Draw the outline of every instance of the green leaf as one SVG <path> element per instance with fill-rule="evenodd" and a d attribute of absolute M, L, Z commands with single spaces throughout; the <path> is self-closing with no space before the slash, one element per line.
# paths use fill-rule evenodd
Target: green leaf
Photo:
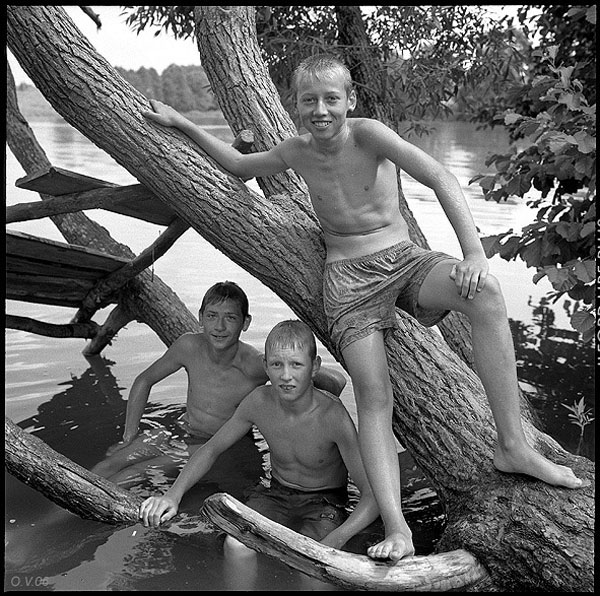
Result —
<path fill-rule="evenodd" d="M 562 293 L 567 291 L 575 285 L 575 279 L 573 274 L 567 268 L 559 268 L 555 266 L 544 267 L 549 280 L 554 289 Z"/>
<path fill-rule="evenodd" d="M 591 261 L 576 261 L 576 262 L 573 268 L 574 273 L 578 280 L 584 283 L 589 283 L 595 280 L 595 263 Z"/>
<path fill-rule="evenodd" d="M 573 315 L 570 320 L 572 327 L 585 336 L 589 332 L 593 332 L 595 327 L 595 318 L 589 311 L 581 310 L 577 310 Z"/>
<path fill-rule="evenodd" d="M 591 234 L 595 232 L 596 226 L 595 222 L 591 221 L 593 222 L 588 222 L 583 225 L 580 231 L 580 238 L 584 238 Z"/>
<path fill-rule="evenodd" d="M 574 222 L 559 222 L 555 227 L 556 232 L 562 237 L 571 242 L 575 242 L 579 239 L 580 235 L 581 224 Z"/>
<path fill-rule="evenodd" d="M 579 131 L 573 136 L 577 144 L 579 151 L 584 154 L 590 153 L 596 149 L 596 139 L 584 131 Z"/>
<path fill-rule="evenodd" d="M 508 126 L 517 122 L 522 119 L 522 116 L 518 114 L 514 113 L 509 113 L 504 115 L 504 124 Z"/>

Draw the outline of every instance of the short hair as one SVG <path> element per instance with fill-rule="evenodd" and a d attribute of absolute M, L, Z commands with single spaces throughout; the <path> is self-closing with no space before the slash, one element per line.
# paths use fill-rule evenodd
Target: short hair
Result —
<path fill-rule="evenodd" d="M 276 347 L 288 347 L 300 349 L 308 349 L 311 360 L 315 359 L 317 355 L 317 350 L 315 337 L 309 326 L 305 323 L 299 320 L 285 320 L 275 325 L 268 335 L 265 342 L 265 356 L 266 358 L 270 350 Z"/>
<path fill-rule="evenodd" d="M 301 61 L 294 71 L 292 77 L 292 88 L 295 95 L 297 95 L 298 86 L 301 79 L 308 77 L 312 77 L 320 80 L 334 77 L 341 74 L 344 80 L 344 87 L 348 96 L 352 92 L 354 87 L 351 74 L 347 66 L 338 58 L 331 54 L 315 54 Z"/>
<path fill-rule="evenodd" d="M 202 314 L 207 306 L 211 304 L 217 304 L 226 300 L 230 300 L 238 304 L 240 308 L 243 317 L 246 318 L 249 314 L 249 302 L 246 294 L 235 282 L 227 281 L 222 282 L 218 282 L 208 289 L 203 298 L 200 308 L 200 314 Z"/>

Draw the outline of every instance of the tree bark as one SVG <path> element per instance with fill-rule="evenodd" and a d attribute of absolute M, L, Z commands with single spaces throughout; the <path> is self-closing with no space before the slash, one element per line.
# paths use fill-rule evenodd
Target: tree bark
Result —
<path fill-rule="evenodd" d="M 119 488 L 115 484 L 88 471 L 55 451 L 38 438 L 21 430 L 9 419 L 5 417 L 5 466 L 9 472 L 27 484 L 41 491 L 59 505 L 81 517 L 109 523 L 135 523 L 138 518 L 139 506 L 142 500 Z"/>
<path fill-rule="evenodd" d="M 264 517 L 225 493 L 216 493 L 205 500 L 201 511 L 210 521 L 247 546 L 277 559 L 319 580 L 331 582 L 350 590 L 420 592 L 461 590 L 477 585 L 487 584 L 488 574 L 481 564 L 471 555 L 462 549 L 435 555 L 409 557 L 398 562 L 394 565 L 369 559 L 366 555 L 356 555 L 325 546 L 306 536 L 301 535 Z"/>
<path fill-rule="evenodd" d="M 487 567 L 497 587 L 504 590 L 590 591 L 593 585 L 594 489 L 594 466 L 589 460 L 566 453 L 550 438 L 526 422 L 524 426 L 532 444 L 549 457 L 572 466 L 580 477 L 592 480 L 590 487 L 572 492 L 496 472 L 491 465 L 495 433 L 483 389 L 476 375 L 442 342 L 435 331 L 423 328 L 408 316 L 398 313 L 402 329 L 386 340 L 395 400 L 394 431 L 429 477 L 447 506 L 448 524 L 440 544 L 443 550 L 467 549 Z M 150 124 L 140 114 L 150 103 L 131 87 L 92 49 L 60 7 L 27 6 L 8 8 L 8 43 L 21 65 L 61 116 L 113 157 L 211 243 L 277 293 L 336 355 L 327 333 L 321 298 L 321 280 L 324 256 L 322 236 L 305 194 L 296 188 L 287 192 L 285 184 L 278 186 L 279 192 L 266 198 L 250 191 L 241 181 L 223 172 L 182 134 Z M 233 47 L 219 46 L 219 36 L 207 27 L 201 58 L 205 67 L 209 62 L 203 53 L 212 53 L 232 65 L 246 56 L 257 56 L 255 35 L 247 35 Z M 254 17 L 250 7 L 231 7 L 219 13 L 224 25 L 234 29 Z M 252 89 L 254 77 L 263 78 L 264 65 L 258 56 L 244 67 L 244 85 Z M 219 85 L 240 85 L 226 73 Z M 279 105 L 277 96 L 268 96 L 268 104 Z M 254 130 L 259 143 L 262 131 Z M 239 128 L 250 128 L 245 121 Z"/>

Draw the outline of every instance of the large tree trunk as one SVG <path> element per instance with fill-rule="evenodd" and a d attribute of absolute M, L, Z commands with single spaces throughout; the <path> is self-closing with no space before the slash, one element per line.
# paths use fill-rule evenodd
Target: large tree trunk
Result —
<path fill-rule="evenodd" d="M 239 180 L 223 172 L 180 133 L 153 125 L 139 114 L 149 107 L 148 101 L 133 89 L 97 54 L 59 7 L 28 6 L 8 8 L 8 43 L 17 60 L 58 112 L 70 123 L 107 152 L 215 246 L 277 293 L 335 354 L 327 333 L 320 292 L 324 253 L 322 237 L 306 196 L 297 186 L 288 192 L 282 184 L 277 195 L 264 197 L 252 192 Z M 423 328 L 406 315 L 398 314 L 402 329 L 386 341 L 395 396 L 394 427 L 397 435 L 432 481 L 447 506 L 448 524 L 440 543 L 443 550 L 466 549 L 486 565 L 499 589 L 514 590 L 589 591 L 593 586 L 594 485 L 578 491 L 555 489 L 538 482 L 498 474 L 491 464 L 495 435 L 487 402 L 478 378 L 442 341 L 435 331 Z M 253 32 L 228 47 L 226 36 L 254 21 L 251 7 L 227 7 L 228 33 L 217 23 L 203 31 L 202 62 L 209 65 L 208 55 L 244 64 L 243 86 L 262 89 L 270 105 L 279 106 L 278 96 L 262 86 L 266 70 L 255 48 L 256 40 Z M 549 457 L 572 466 L 581 477 L 593 479 L 594 467 L 588 460 L 566 453 L 550 438 L 526 423 L 526 431 L 532 443 Z M 241 85 L 241 81 L 225 79 L 218 85 Z M 256 139 L 264 138 L 261 130 L 255 130 Z M 250 64 L 244 63 L 245 56 L 254 56 Z"/>

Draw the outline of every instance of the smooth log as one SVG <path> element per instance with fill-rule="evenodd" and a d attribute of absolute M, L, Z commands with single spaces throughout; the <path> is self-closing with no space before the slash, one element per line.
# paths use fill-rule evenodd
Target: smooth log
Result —
<path fill-rule="evenodd" d="M 372 560 L 366 556 L 349 553 L 325 546 L 312 539 L 297 533 L 264 517 L 226 493 L 216 493 L 205 500 L 201 513 L 217 526 L 247 546 L 261 553 L 277 558 L 288 565 L 317 579 L 334 583 L 348 589 L 380 591 L 444 591 L 461 589 L 488 580 L 487 571 L 469 552 L 460 550 L 426 556 L 416 556 L 403 559 L 394 565 L 389 563 Z"/>

